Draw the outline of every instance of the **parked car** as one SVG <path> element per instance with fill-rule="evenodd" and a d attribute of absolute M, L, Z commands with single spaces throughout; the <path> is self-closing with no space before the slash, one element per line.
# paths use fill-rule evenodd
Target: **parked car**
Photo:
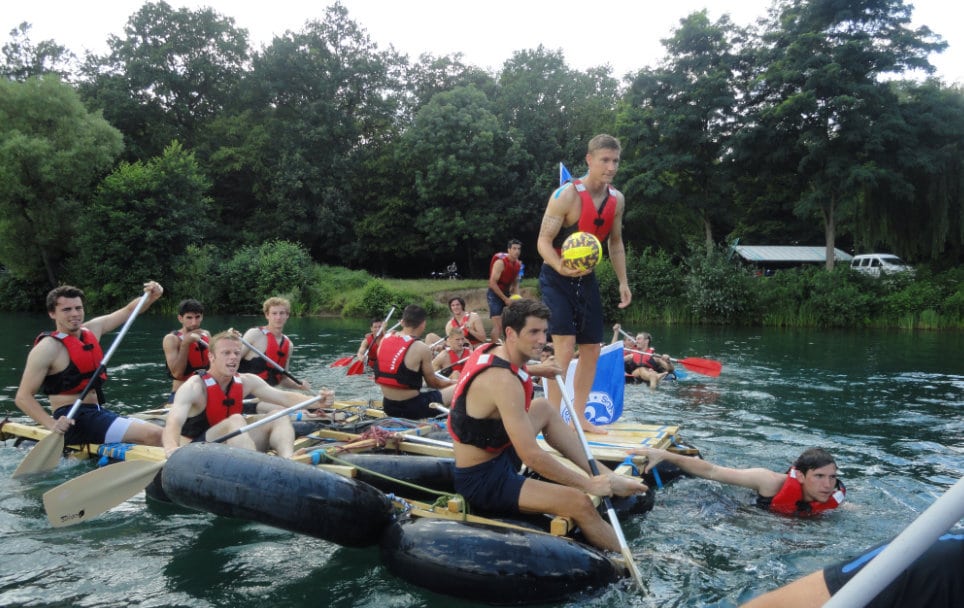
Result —
<path fill-rule="evenodd" d="M 873 276 L 880 276 L 884 274 L 891 274 L 908 273 L 913 277 L 915 270 L 898 257 L 892 254 L 881 253 L 863 254 L 855 256 L 851 262 L 851 269 Z"/>

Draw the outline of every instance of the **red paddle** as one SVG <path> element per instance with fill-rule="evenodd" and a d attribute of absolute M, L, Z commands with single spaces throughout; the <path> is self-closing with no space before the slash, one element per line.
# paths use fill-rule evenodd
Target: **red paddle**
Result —
<path fill-rule="evenodd" d="M 364 372 L 365 358 L 372 347 L 378 340 L 381 335 L 385 332 L 385 328 L 395 309 L 394 305 L 383 322 L 380 328 L 373 337 L 371 342 L 358 360 L 349 367 L 347 375 L 360 375 Z"/>
<path fill-rule="evenodd" d="M 722 364 L 718 361 L 703 358 L 691 357 L 680 359 L 669 357 L 672 362 L 681 364 L 689 370 L 701 374 L 715 377 L 721 374 Z M 626 352 L 630 352 L 642 354 L 650 354 L 655 357 L 659 357 L 664 356 L 632 349 L 625 349 Z"/>
<path fill-rule="evenodd" d="M 339 358 L 329 366 L 331 367 L 345 367 L 350 365 L 357 356 L 358 354 L 347 357 Z M 395 307 L 393 305 L 382 324 L 382 328 L 383 328 L 395 311 Z M 368 351 L 374 343 L 378 336 L 376 335 L 369 346 L 365 351 L 362 357 L 363 360 Z M 351 375 L 351 371 L 349 371 L 349 375 Z"/>

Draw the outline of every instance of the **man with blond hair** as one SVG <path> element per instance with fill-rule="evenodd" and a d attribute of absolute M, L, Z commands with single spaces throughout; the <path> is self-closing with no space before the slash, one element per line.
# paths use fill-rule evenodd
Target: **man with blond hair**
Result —
<path fill-rule="evenodd" d="M 603 315 L 598 281 L 592 270 L 575 270 L 562 265 L 561 248 L 565 238 L 576 232 L 590 232 L 602 242 L 608 242 L 609 257 L 619 285 L 620 308 L 629 307 L 632 297 L 628 282 L 622 229 L 625 201 L 623 194 L 611 186 L 619 165 L 621 149 L 619 141 L 612 136 L 601 134 L 590 139 L 586 156 L 588 171 L 586 175 L 563 185 L 550 196 L 537 240 L 537 248 L 544 261 L 539 277 L 540 293 L 552 312 L 549 328 L 559 366 L 565 370 L 574 356 L 575 346 L 579 345 L 579 357 L 574 376 L 574 404 L 580 423 L 587 432 L 606 433 L 585 420 L 584 412 L 594 378 L 603 335 Z M 558 408 L 562 395 L 554 383 L 549 384 L 549 400 Z"/>

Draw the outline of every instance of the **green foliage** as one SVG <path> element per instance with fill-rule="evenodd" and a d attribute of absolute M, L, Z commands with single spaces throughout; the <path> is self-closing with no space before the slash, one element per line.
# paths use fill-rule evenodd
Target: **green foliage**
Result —
<path fill-rule="evenodd" d="M 210 218 L 210 199 L 205 195 L 210 184 L 202 173 L 193 153 L 187 152 L 178 142 L 172 142 L 160 156 L 146 162 L 124 163 L 104 180 L 91 203 L 78 222 L 77 251 L 70 265 L 70 279 L 77 284 L 88 286 L 88 297 L 95 307 L 108 307 L 129 300 L 131 285 L 153 279 L 170 286 L 175 280 L 175 270 L 167 261 L 182 256 L 188 245 L 198 244 L 213 227 Z"/>
<path fill-rule="evenodd" d="M 108 170 L 121 150 L 121 135 L 102 118 L 87 112 L 73 88 L 51 75 L 15 82 L 0 77 L 0 219 L 0 262 L 17 276 L 28 281 L 46 280 L 52 288 L 59 283 L 63 263 L 74 248 L 73 238 L 77 219 L 96 179 Z"/>
<path fill-rule="evenodd" d="M 314 272 L 314 278 L 310 285 L 311 301 L 315 307 L 329 311 L 339 311 L 343 309 L 350 298 L 351 294 L 363 288 L 373 279 L 368 272 L 333 266 L 316 265 Z"/>
<path fill-rule="evenodd" d="M 718 250 L 712 250 L 708 255 L 698 250 L 687 258 L 685 265 L 688 271 L 684 280 L 686 296 L 690 307 L 697 319 L 711 323 L 745 323 L 752 319 L 758 308 L 755 292 L 751 288 L 753 278 L 749 272 L 727 259 L 726 255 Z"/>
<path fill-rule="evenodd" d="M 43 282 L 32 282 L 19 279 L 11 273 L 0 268 L 0 311 L 9 312 L 39 312 L 44 311 L 44 296 L 50 287 Z"/>
<path fill-rule="evenodd" d="M 298 244 L 280 240 L 265 243 L 258 247 L 246 246 L 237 251 L 221 268 L 220 279 L 222 287 L 220 306 L 227 311 L 256 314 L 261 311 L 262 302 L 269 297 L 277 295 L 287 297 L 295 310 L 304 310 L 306 290 L 314 274 L 310 255 L 304 247 Z"/>
<path fill-rule="evenodd" d="M 222 289 L 226 288 L 220 278 L 220 265 L 225 255 L 214 245 L 209 244 L 199 245 L 193 244 L 187 246 L 183 254 L 176 259 L 174 280 L 165 292 L 164 308 L 172 312 L 176 309 L 177 303 L 186 298 L 193 298 L 202 302 L 209 313 L 224 312 L 234 312 L 230 309 L 223 307 Z"/>
<path fill-rule="evenodd" d="M 363 289 L 348 301 L 343 311 L 344 316 L 372 318 L 383 317 L 392 306 L 396 307 L 395 319 L 399 320 L 402 309 L 409 304 L 416 304 L 425 309 L 429 315 L 435 314 L 440 308 L 431 298 L 431 294 L 419 294 L 407 289 L 401 289 L 393 287 L 381 279 L 375 279 L 368 282 Z"/>
<path fill-rule="evenodd" d="M 851 327 L 864 325 L 872 312 L 874 298 L 869 291 L 863 288 L 868 278 L 853 272 L 845 266 L 838 266 L 831 272 L 817 272 L 812 274 L 811 289 L 808 299 L 803 307 L 811 314 L 817 325 L 825 327 Z"/>

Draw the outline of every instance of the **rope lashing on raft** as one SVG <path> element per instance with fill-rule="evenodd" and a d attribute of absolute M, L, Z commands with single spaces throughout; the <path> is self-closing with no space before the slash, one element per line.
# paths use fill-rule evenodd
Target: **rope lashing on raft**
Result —
<path fill-rule="evenodd" d="M 374 447 L 386 447 L 390 441 L 396 444 L 404 440 L 404 435 L 399 432 L 373 426 L 360 435 L 359 438 L 343 445 L 315 449 L 310 452 L 312 465 L 319 465 L 323 459 L 338 464 L 352 467 L 369 475 L 383 479 L 415 490 L 438 496 L 432 506 L 447 509 L 450 502 L 454 499 L 458 501 L 459 509 L 462 519 L 466 520 L 469 513 L 468 503 L 461 494 L 444 492 L 416 484 L 381 473 L 341 458 L 336 454 L 351 453 L 353 449 L 370 449 Z"/>
<path fill-rule="evenodd" d="M 103 467 L 109 464 L 111 460 L 126 460 L 126 456 L 128 451 L 135 447 L 133 443 L 128 443 L 116 442 L 118 443 L 102 444 L 97 448 L 97 453 L 100 457 L 97 463 L 97 467 Z"/>

